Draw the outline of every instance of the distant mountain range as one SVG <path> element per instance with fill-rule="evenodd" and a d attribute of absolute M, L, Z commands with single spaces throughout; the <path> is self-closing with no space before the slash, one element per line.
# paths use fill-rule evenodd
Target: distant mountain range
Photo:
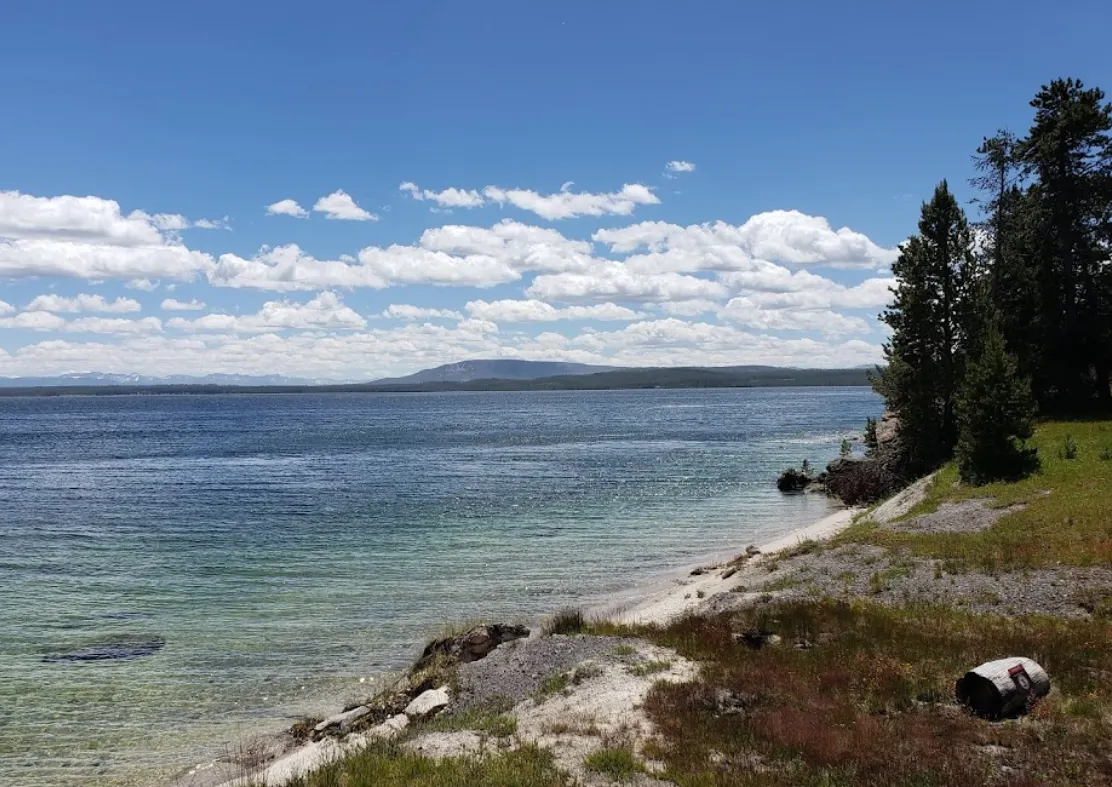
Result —
<path fill-rule="evenodd" d="M 427 369 L 404 377 L 382 379 L 373 381 L 374 385 L 402 385 L 445 382 L 468 382 L 476 380 L 532 380 L 541 378 L 571 375 L 591 374 L 616 370 L 618 367 L 559 362 L 531 361 L 512 359 L 490 359 L 486 360 L 468 360 Z"/>
<path fill-rule="evenodd" d="M 767 366 L 622 368 L 558 362 L 497 359 L 467 361 L 441 366 L 404 377 L 349 384 L 320 384 L 312 381 L 281 376 L 225 375 L 150 377 L 139 375 L 89 373 L 37 378 L 0 378 L 0 395 L 109 394 L 140 393 L 296 393 L 557 390 L 825 386 L 856 386 L 869 385 L 867 369 L 802 369 Z"/>
<path fill-rule="evenodd" d="M 36 387 L 79 386 L 121 386 L 204 385 L 233 386 L 312 385 L 312 380 L 274 375 L 259 376 L 227 374 L 213 374 L 201 376 L 175 375 L 163 377 L 146 376 L 137 374 L 120 374 L 91 372 L 45 377 L 30 377 L 0 378 L 0 387 L 17 387 L 21 388 Z"/>

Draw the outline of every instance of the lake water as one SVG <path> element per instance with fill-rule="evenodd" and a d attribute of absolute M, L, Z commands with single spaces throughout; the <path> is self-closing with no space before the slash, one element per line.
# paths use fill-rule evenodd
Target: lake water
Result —
<path fill-rule="evenodd" d="M 779 495 L 773 486 L 778 471 L 805 458 L 817 465 L 835 457 L 842 437 L 856 434 L 882 408 L 876 395 L 864 388 L 812 388 L 382 395 L 149 396 L 0 399 L 0 787 L 148 785 L 219 754 L 251 734 L 282 729 L 304 712 L 333 711 L 345 700 L 369 694 L 376 675 L 407 662 L 429 634 L 459 620 L 534 616 L 623 586 L 717 550 L 736 549 L 818 519 L 831 509 L 824 497 Z M 137 648 L 135 658 L 82 661 L 113 642 Z"/>

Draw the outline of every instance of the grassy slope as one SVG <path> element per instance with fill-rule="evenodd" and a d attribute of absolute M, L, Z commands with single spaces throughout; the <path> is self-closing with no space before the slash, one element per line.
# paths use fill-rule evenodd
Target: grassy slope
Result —
<path fill-rule="evenodd" d="M 842 538 L 909 550 L 914 555 L 945 559 L 949 570 L 973 569 L 991 572 L 1060 565 L 1112 565 L 1112 459 L 1101 459 L 1112 454 L 1112 422 L 1053 423 L 1042 424 L 1034 439 L 1042 464 L 1040 472 L 1019 483 L 1004 483 L 975 488 L 957 486 L 957 468 L 951 464 L 942 469 L 924 502 L 910 514 L 928 513 L 944 502 L 977 497 L 990 498 L 996 506 L 1023 504 L 1023 508 L 1004 516 L 993 528 L 974 534 L 893 532 L 859 524 Z M 1067 434 L 1077 445 L 1076 459 L 1064 457 Z"/>

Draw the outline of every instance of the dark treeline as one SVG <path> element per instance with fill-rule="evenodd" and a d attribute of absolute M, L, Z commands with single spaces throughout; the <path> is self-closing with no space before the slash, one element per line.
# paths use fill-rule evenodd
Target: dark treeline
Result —
<path fill-rule="evenodd" d="M 490 379 L 461 382 L 438 381 L 421 383 L 257 386 L 199 385 L 109 385 L 49 386 L 0 388 L 0 397 L 82 395 L 103 396 L 107 395 L 238 394 L 400 393 L 490 391 L 591 390 L 671 388 L 862 386 L 869 385 L 867 370 L 861 369 L 789 369 L 772 367 L 743 371 L 709 368 L 681 367 L 630 369 L 580 375 L 570 375 L 521 380 L 513 379 Z"/>
<path fill-rule="evenodd" d="M 1066 78 L 1043 86 L 1031 102 L 1033 120 L 1024 137 L 1003 130 L 984 140 L 973 158 L 979 223 L 971 224 L 944 180 L 923 207 L 917 233 L 904 244 L 893 271 L 897 279 L 893 305 L 881 316 L 894 332 L 885 350 L 887 365 L 873 381 L 899 419 L 900 450 L 906 475 L 920 475 L 956 454 L 964 480 L 976 483 L 1019 475 L 1033 467 L 1037 459 L 1025 445 L 1036 416 L 1072 417 L 1112 410 L 1112 112 L 1103 91 Z"/>

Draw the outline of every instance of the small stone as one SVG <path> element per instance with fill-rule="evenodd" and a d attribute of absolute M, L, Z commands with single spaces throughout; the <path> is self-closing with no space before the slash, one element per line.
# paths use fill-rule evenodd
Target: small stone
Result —
<path fill-rule="evenodd" d="M 447 685 L 437 689 L 427 690 L 411 702 L 405 709 L 405 715 L 412 719 L 422 719 L 435 714 L 448 705 L 450 701 Z"/>
<path fill-rule="evenodd" d="M 313 730 L 313 739 L 318 740 L 325 735 L 334 734 L 346 734 L 358 720 L 370 713 L 371 709 L 366 706 L 360 706 L 326 719 L 315 726 Z"/>
<path fill-rule="evenodd" d="M 746 556 L 753 557 L 761 554 L 761 550 L 754 545 L 749 545 L 746 549 Z"/>
<path fill-rule="evenodd" d="M 732 567 L 723 572 L 721 577 L 723 580 L 727 579 L 731 577 L 737 573 L 738 569 L 737 567 Z"/>
<path fill-rule="evenodd" d="M 696 568 L 690 572 L 690 576 L 699 576 L 705 574 L 705 569 L 701 567 Z"/>

